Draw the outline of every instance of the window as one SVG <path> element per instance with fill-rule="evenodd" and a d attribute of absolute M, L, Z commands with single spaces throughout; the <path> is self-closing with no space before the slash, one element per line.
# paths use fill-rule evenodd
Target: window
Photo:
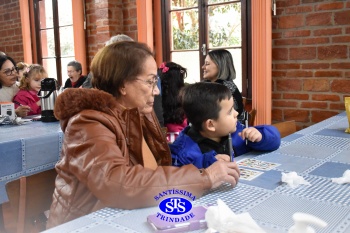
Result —
<path fill-rule="evenodd" d="M 227 49 L 232 54 L 236 71 L 236 79 L 234 80 L 244 96 L 251 97 L 251 92 L 248 84 L 250 80 L 251 73 L 248 68 L 251 63 L 248 59 L 250 58 L 248 48 L 249 31 L 247 16 L 249 5 L 247 0 L 169 0 L 163 2 L 162 9 L 163 18 L 166 19 L 163 25 L 163 40 L 164 48 L 163 55 L 164 59 L 175 62 L 180 64 L 188 69 L 188 76 L 185 81 L 189 83 L 199 82 L 202 79 L 203 73 L 201 68 L 208 51 L 215 49 Z"/>
<path fill-rule="evenodd" d="M 35 39 L 34 41 L 36 49 L 37 62 L 43 65 L 48 73 L 49 77 L 56 78 L 61 86 L 69 76 L 66 75 L 67 71 L 67 65 L 71 60 L 75 60 L 74 49 L 73 17 L 72 6 L 72 0 L 33 0 L 35 16 Z"/>

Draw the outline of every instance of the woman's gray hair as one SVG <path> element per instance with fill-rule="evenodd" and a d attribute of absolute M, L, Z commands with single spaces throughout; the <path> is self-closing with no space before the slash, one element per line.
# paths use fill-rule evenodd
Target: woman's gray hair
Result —
<path fill-rule="evenodd" d="M 105 42 L 105 46 L 107 46 L 113 43 L 121 41 L 133 41 L 133 39 L 128 36 L 124 34 L 119 34 L 117 35 L 116 35 L 112 37 L 107 41 Z"/>

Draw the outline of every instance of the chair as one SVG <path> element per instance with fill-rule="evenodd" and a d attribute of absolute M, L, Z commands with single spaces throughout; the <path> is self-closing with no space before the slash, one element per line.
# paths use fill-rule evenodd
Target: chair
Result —
<path fill-rule="evenodd" d="M 281 135 L 281 138 L 285 137 L 295 132 L 296 132 L 296 125 L 295 120 L 291 120 L 293 121 L 278 122 L 280 123 L 271 124 L 277 128 Z"/>
<path fill-rule="evenodd" d="M 252 109 L 248 114 L 249 114 L 248 117 L 248 124 L 249 126 L 253 126 L 255 121 L 256 113 L 256 109 Z"/>
<path fill-rule="evenodd" d="M 44 215 L 44 211 L 49 210 L 52 202 L 52 197 L 54 190 L 57 173 L 55 169 L 51 169 L 43 172 L 26 177 L 20 177 L 19 179 L 6 183 L 6 190 L 8 195 L 12 213 L 13 213 L 13 218 L 16 222 L 17 233 L 30 232 L 37 232 L 45 230 L 47 217 Z"/>

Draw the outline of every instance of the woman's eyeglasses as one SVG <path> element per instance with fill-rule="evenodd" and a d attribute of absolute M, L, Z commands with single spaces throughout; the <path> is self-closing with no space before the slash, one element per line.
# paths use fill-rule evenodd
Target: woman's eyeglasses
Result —
<path fill-rule="evenodd" d="M 10 76 L 14 74 L 18 73 L 18 68 L 14 66 L 15 67 L 10 68 L 12 69 L 7 69 L 2 73 L 4 73 L 8 76 Z"/>
<path fill-rule="evenodd" d="M 159 79 L 159 78 L 158 76 L 154 76 L 154 79 L 153 80 L 149 80 L 137 79 L 139 78 L 135 79 L 143 82 L 147 85 L 152 88 L 152 92 L 153 92 L 155 85 L 156 87 Z"/>

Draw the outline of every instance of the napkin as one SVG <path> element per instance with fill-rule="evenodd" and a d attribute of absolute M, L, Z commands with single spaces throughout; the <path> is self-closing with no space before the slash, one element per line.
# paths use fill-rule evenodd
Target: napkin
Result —
<path fill-rule="evenodd" d="M 350 183 L 350 170 L 346 170 L 343 175 L 343 176 L 338 178 L 334 178 L 330 179 L 332 180 L 332 182 L 339 184 Z"/>
<path fill-rule="evenodd" d="M 208 207 L 205 215 L 205 219 L 207 223 L 208 228 L 206 232 L 207 233 L 219 232 L 222 233 L 265 233 L 256 223 L 252 218 L 249 213 L 235 214 L 221 199 L 217 199 L 217 206 L 212 206 Z"/>
<path fill-rule="evenodd" d="M 304 180 L 304 178 L 300 176 L 298 176 L 296 172 L 284 173 L 282 171 L 282 182 L 284 182 L 288 184 L 289 186 L 290 187 L 294 189 L 295 188 L 302 184 L 306 185 L 310 185 L 310 183 L 308 181 Z"/>

